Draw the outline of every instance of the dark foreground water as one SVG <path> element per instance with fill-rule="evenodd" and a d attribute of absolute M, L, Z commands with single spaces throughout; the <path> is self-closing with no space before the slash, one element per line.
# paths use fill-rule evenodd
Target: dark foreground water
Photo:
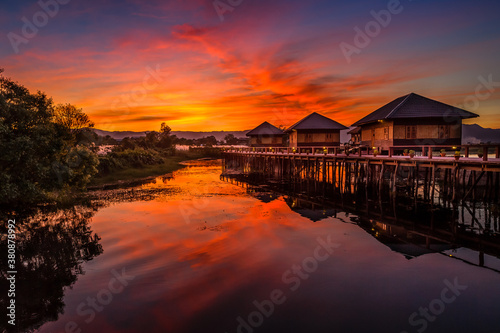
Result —
<path fill-rule="evenodd" d="M 331 207 L 230 181 L 220 179 L 221 168 L 219 162 L 199 162 L 175 173 L 173 179 L 159 179 L 154 183 L 129 191 L 110 194 L 110 201 L 97 200 L 90 206 L 40 215 L 18 226 L 17 322 L 15 328 L 3 323 L 10 331 L 26 331 L 35 327 L 40 332 L 340 332 L 500 332 L 500 261 L 495 255 L 495 242 L 480 247 L 472 236 L 469 248 L 441 240 L 455 237 L 444 230 L 410 228 L 365 213 L 353 214 L 352 209 Z M 498 225 L 489 226 L 493 239 Z"/>

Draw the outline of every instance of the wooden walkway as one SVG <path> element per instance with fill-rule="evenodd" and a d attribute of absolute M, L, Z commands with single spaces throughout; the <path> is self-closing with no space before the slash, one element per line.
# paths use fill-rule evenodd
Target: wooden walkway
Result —
<path fill-rule="evenodd" d="M 341 147 L 303 148 L 298 152 L 289 148 L 277 147 L 275 148 L 242 148 L 223 151 L 223 170 L 238 169 L 246 173 L 259 173 L 269 177 L 291 181 L 309 180 L 321 184 L 331 184 L 342 192 L 348 185 L 355 190 L 360 184 L 364 184 L 365 188 L 376 188 L 380 191 L 388 190 L 395 194 L 397 185 L 403 183 L 413 191 L 415 196 L 421 195 L 433 202 L 437 190 L 451 201 L 462 200 L 473 200 L 498 201 L 500 189 L 500 158 L 498 158 L 498 147 L 494 154 L 485 157 L 461 157 L 457 160 L 452 156 L 443 157 L 437 156 L 422 156 L 368 155 L 360 149 L 354 154 L 339 152 Z M 420 146 L 423 152 L 434 150 L 434 146 Z"/>

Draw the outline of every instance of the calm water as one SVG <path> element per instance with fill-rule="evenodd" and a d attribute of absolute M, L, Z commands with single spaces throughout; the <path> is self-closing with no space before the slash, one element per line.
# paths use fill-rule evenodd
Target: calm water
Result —
<path fill-rule="evenodd" d="M 43 332 L 321 332 L 500 332 L 500 260 L 487 252 L 481 257 L 472 245 L 468 248 L 424 238 L 420 232 L 411 233 L 405 228 L 391 225 L 382 220 L 354 214 L 338 207 L 322 207 L 311 202 L 220 179 L 221 168 L 218 162 L 197 162 L 175 173 L 173 179 L 163 179 L 114 196 L 122 199 L 103 203 L 97 201 L 90 207 L 41 215 L 25 223 L 20 261 L 26 262 L 18 272 L 18 330 L 23 331 L 32 326 Z"/>

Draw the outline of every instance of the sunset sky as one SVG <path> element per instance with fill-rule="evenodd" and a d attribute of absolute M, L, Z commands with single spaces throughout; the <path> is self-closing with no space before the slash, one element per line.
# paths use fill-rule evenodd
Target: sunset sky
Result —
<path fill-rule="evenodd" d="M 400 96 L 413 92 L 478 113 L 481 117 L 467 122 L 500 129 L 500 4 L 498 0 L 460 1 L 400 0 L 369 1 L 221 0 L 150 0 L 60 0 L 56 9 L 53 0 L 41 0 L 49 13 L 45 14 L 37 1 L 4 1 L 0 14 L 2 37 L 0 47 L 0 67 L 5 69 L 5 74 L 31 89 L 44 91 L 58 103 L 71 103 L 82 108 L 96 124 L 96 128 L 107 130 L 158 130 L 163 120 L 174 130 L 210 131 L 251 129 L 266 120 L 276 125 L 288 126 L 315 110 L 348 126 L 375 109 Z M 358 47 L 348 60 L 340 46 Z M 356 28 L 364 31 L 368 26 L 368 41 L 356 37 Z M 383 24 L 376 23 L 373 13 L 385 11 L 379 18 Z"/>

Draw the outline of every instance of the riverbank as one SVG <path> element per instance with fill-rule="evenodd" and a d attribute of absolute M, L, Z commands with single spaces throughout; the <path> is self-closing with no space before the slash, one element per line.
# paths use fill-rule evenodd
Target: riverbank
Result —
<path fill-rule="evenodd" d="M 157 176 L 171 177 L 173 172 L 186 167 L 189 161 L 194 161 L 208 159 L 218 159 L 218 156 L 209 156 L 205 153 L 181 152 L 173 156 L 168 156 L 164 158 L 163 163 L 133 167 L 128 167 L 113 170 L 103 175 L 95 176 L 92 178 L 85 191 L 73 191 L 68 189 L 57 191 L 47 192 L 45 200 L 33 203 L 29 203 L 29 210 L 36 209 L 40 207 L 53 207 L 64 208 L 69 207 L 95 199 L 102 196 L 94 192 L 118 189 L 124 189 L 141 185 L 153 181 Z M 1 210 L 8 215 L 17 211 L 22 211 L 26 209 L 27 202 L 19 202 L 18 203 L 7 205 L 0 205 Z"/>
<path fill-rule="evenodd" d="M 173 179 L 173 171 L 179 170 L 187 166 L 212 165 L 217 162 L 218 158 L 205 157 L 201 158 L 180 161 L 176 169 L 169 173 L 163 173 L 142 178 L 136 178 L 124 180 L 120 180 L 93 187 L 89 187 L 87 192 L 79 199 L 96 206 L 105 205 L 110 202 L 143 201 L 149 201 L 161 195 L 168 193 L 172 189 L 161 187 L 139 187 L 142 185 L 153 182 L 160 177 L 163 181 Z"/>
<path fill-rule="evenodd" d="M 88 190 L 101 189 L 109 185 L 120 186 L 125 186 L 129 183 L 132 185 L 140 184 L 142 179 L 146 181 L 155 177 L 171 173 L 183 167 L 181 162 L 201 159 L 206 158 L 220 158 L 220 151 L 215 151 L 211 148 L 207 148 L 194 151 L 176 151 L 175 154 L 168 150 L 149 149 L 135 148 L 122 151 L 118 151 L 99 158 L 99 173 L 93 177 L 87 187 Z"/>
<path fill-rule="evenodd" d="M 135 168 L 129 168 L 113 171 L 113 172 L 103 176 L 93 178 L 88 187 L 89 190 L 97 189 L 101 189 L 104 187 L 115 185 L 125 185 L 129 183 L 145 180 L 170 173 L 184 167 L 181 162 L 198 158 L 195 156 L 191 156 L 182 155 L 180 156 L 171 156 L 162 164 L 151 165 Z"/>

